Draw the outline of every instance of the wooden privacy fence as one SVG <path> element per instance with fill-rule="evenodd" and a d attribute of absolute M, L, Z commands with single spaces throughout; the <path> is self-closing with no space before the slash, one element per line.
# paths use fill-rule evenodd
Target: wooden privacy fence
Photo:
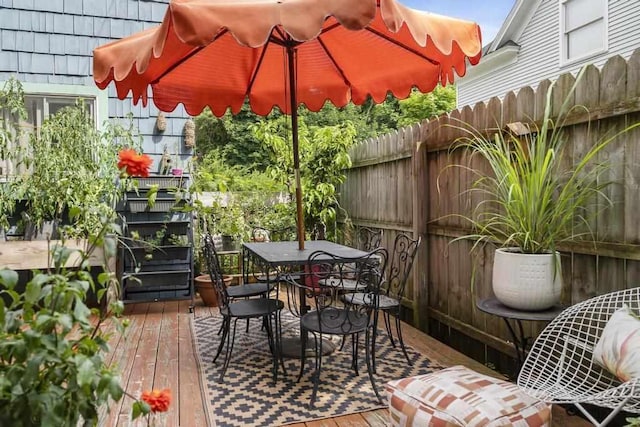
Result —
<path fill-rule="evenodd" d="M 475 178 L 465 167 L 447 167 L 451 165 L 469 166 L 488 172 L 487 165 L 464 149 L 451 150 L 463 132 L 455 127 L 465 123 L 478 130 L 491 133 L 511 123 L 540 121 L 551 82 L 544 80 L 536 88 L 526 87 L 472 107 L 468 106 L 444 116 L 357 145 L 351 152 L 353 164 L 341 189 L 341 203 L 355 224 L 385 229 L 384 245 L 389 249 L 397 232 L 411 232 L 422 236 L 423 244 L 415 264 L 413 278 L 404 304 L 413 310 L 412 318 L 415 325 L 470 355 L 484 361 L 514 354 L 507 329 L 501 319 L 479 312 L 475 307 L 475 299 L 491 296 L 491 276 L 494 246 L 489 245 L 472 250 L 474 241 L 453 239 L 470 233 L 469 224 L 452 214 L 470 215 L 481 200 L 479 194 L 468 192 Z M 600 200 L 593 208 L 597 213 L 591 226 L 599 242 L 597 246 L 586 244 L 568 244 L 561 247 L 563 271 L 563 304 L 572 304 L 596 295 L 640 285 L 640 130 L 635 129 L 622 136 L 599 155 L 598 160 L 610 161 L 609 177 L 615 182 L 605 192 L 614 204 L 609 208 Z M 570 115 L 563 130 L 568 141 L 563 161 L 569 168 L 597 141 L 640 121 L 640 49 L 627 61 L 618 56 L 611 58 L 601 70 L 588 65 L 571 100 L 572 104 L 585 106 Z M 559 76 L 553 90 L 553 112 L 557 111 L 576 79 L 570 73 Z M 535 336 L 545 324 L 528 323 L 525 332 Z"/>

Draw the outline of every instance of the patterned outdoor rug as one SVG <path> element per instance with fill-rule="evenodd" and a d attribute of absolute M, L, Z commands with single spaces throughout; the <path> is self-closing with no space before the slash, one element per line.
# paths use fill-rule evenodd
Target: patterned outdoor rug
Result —
<path fill-rule="evenodd" d="M 239 321 L 232 357 L 223 383 L 218 382 L 223 359 L 222 354 L 214 365 L 212 361 L 220 338 L 217 334 L 221 323 L 221 315 L 195 318 L 192 322 L 203 393 L 210 425 L 219 427 L 234 426 L 275 426 L 344 415 L 387 407 L 377 401 L 367 374 L 363 345 L 358 360 L 359 376 L 355 376 L 351 366 L 350 342 L 346 343 L 344 349 L 323 357 L 321 381 L 314 407 L 310 409 L 308 405 L 313 387 L 311 380 L 313 369 L 313 359 L 307 359 L 305 373 L 300 382 L 296 382 L 300 364 L 299 359 L 285 359 L 286 377 L 279 371 L 277 384 L 273 384 L 271 355 L 268 350 L 266 333 L 260 329 L 260 322 L 253 320 L 247 335 L 244 321 Z M 385 399 L 384 384 L 392 379 L 429 373 L 444 368 L 408 347 L 408 352 L 414 363 L 409 367 L 400 348 L 393 349 L 387 335 L 379 335 L 376 344 L 377 366 L 376 383 L 381 396 Z M 297 335 L 300 320 L 285 311 L 282 316 L 284 337 Z"/>

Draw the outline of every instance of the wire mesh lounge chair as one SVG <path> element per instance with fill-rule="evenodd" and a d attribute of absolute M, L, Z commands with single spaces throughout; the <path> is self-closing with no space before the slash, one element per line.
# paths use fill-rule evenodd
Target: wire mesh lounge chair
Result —
<path fill-rule="evenodd" d="M 593 350 L 597 343 L 607 322 L 615 311 L 626 305 L 635 313 L 640 313 L 640 287 L 610 293 L 592 298 L 567 308 L 547 326 L 535 341 L 521 370 L 517 381 L 518 385 L 532 396 L 549 403 L 558 404 L 574 404 L 594 425 L 603 426 L 607 424 L 622 410 L 640 414 L 640 378 L 623 382 L 593 361 Z M 600 423 L 588 411 L 583 404 L 591 404 L 612 409 L 611 413 Z"/>

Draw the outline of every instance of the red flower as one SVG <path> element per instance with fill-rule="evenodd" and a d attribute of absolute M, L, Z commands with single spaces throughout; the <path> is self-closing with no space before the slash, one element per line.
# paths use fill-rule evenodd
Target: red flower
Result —
<path fill-rule="evenodd" d="M 118 164 L 118 168 L 125 171 L 129 176 L 140 177 L 149 177 L 149 169 L 153 160 L 148 155 L 144 154 L 138 154 L 134 149 L 122 149 L 118 155 L 119 159 Z"/>
<path fill-rule="evenodd" d="M 166 412 L 168 409 L 171 402 L 171 391 L 167 388 L 168 389 L 158 390 L 154 389 L 150 391 L 143 391 L 141 399 L 145 402 L 150 406 L 152 412 Z"/>

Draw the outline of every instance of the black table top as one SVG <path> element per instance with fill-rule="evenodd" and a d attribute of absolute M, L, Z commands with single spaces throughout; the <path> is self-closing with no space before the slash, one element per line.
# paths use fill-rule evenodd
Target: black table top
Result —
<path fill-rule="evenodd" d="M 368 253 L 348 246 L 346 246 L 324 240 L 315 240 L 311 241 L 305 241 L 305 249 L 302 250 L 298 249 L 298 241 L 263 242 L 243 243 L 243 247 L 267 263 L 274 266 L 291 265 L 298 265 L 306 263 L 310 255 L 314 252 L 320 250 L 345 258 L 355 258 L 363 256 Z"/>
<path fill-rule="evenodd" d="M 551 321 L 561 313 L 566 307 L 558 305 L 556 305 L 546 310 L 540 311 L 524 311 L 511 308 L 504 305 L 494 297 L 475 301 L 478 309 L 484 312 L 505 318 L 532 321 Z"/>

